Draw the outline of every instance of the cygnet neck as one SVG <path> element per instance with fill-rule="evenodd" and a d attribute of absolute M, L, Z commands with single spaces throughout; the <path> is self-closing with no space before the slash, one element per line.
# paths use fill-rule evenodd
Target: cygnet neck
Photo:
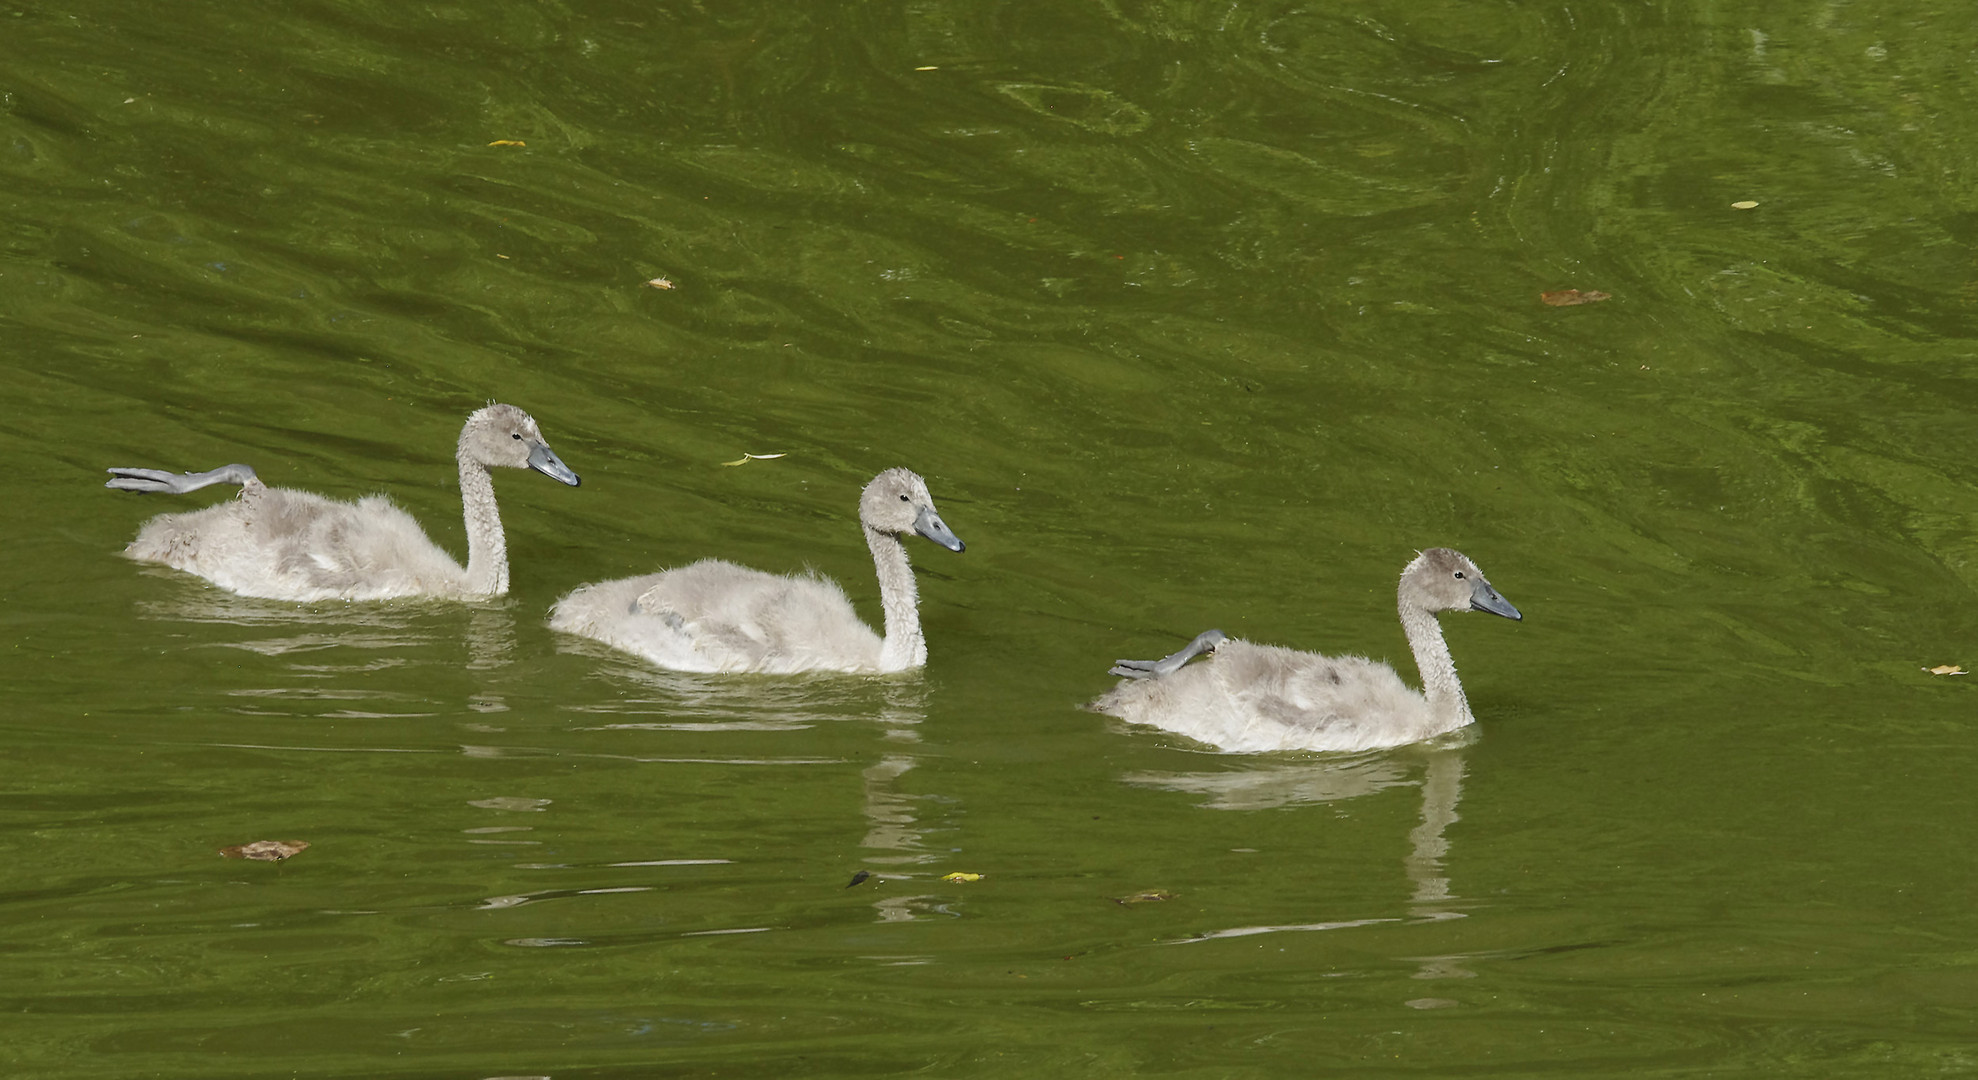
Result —
<path fill-rule="evenodd" d="M 1400 619 L 1423 681 L 1423 695 L 1440 728 L 1449 730 L 1469 724 L 1473 718 L 1440 625 L 1434 613 L 1403 598 L 1399 604 Z"/>
<path fill-rule="evenodd" d="M 469 553 L 462 588 L 468 595 L 487 596 L 504 596 L 509 589 L 509 571 L 504 534 L 495 497 L 493 482 L 488 468 L 463 454 L 459 459 L 459 470 L 465 528 Z"/>
<path fill-rule="evenodd" d="M 923 666 L 926 661 L 927 652 L 917 608 L 917 589 L 906 548 L 898 536 L 866 525 L 863 529 L 872 554 L 879 583 L 884 620 L 884 637 L 878 663 L 881 672 L 895 672 Z"/>

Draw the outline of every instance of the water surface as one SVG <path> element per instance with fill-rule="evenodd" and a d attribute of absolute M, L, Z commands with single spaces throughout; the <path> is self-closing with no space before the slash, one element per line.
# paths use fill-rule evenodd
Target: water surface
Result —
<path fill-rule="evenodd" d="M 0 360 L 9 390 L 0 733 L 6 1055 L 16 1076 L 305 1077 L 1664 1075 L 1886 1076 L 1971 1071 L 1978 961 L 1967 781 L 1978 761 L 1967 681 L 1921 668 L 1967 663 L 1978 562 L 1974 83 L 1967 10 L 1956 4 L 1601 3 L 620 5 L 311 3 L 253 15 L 203 5 L 0 7 Z M 346 498 L 386 490 L 456 552 L 464 549 L 449 451 L 465 413 L 491 397 L 529 408 L 584 487 L 500 475 L 514 592 L 488 604 L 291 605 L 240 599 L 117 554 L 145 517 L 183 502 L 103 491 L 105 466 L 253 464 L 266 479 Z M 1372 755 L 1227 755 L 1081 711 L 1115 656 L 1160 656 L 1202 629 L 1410 664 L 1393 613 L 1393 575 L 1430 544 L 1472 554 L 1527 620 L 1447 620 L 1480 725 L 1456 740 Z M 968 553 L 914 546 L 932 659 L 923 675 L 892 679 L 723 679 L 670 675 L 544 627 L 548 605 L 574 585 L 719 554 L 767 569 L 826 572 L 876 621 L 876 586 L 852 513 L 862 483 L 895 463 L 921 471 Z M 293 837 L 313 846 L 278 866 L 221 859 L 221 846 Z M 1541 291 L 1607 291 L 1607 302 L 1550 308 Z"/>

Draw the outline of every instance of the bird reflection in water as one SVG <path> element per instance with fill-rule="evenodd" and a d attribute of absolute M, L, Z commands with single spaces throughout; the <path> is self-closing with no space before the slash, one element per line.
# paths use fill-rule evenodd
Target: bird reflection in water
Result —
<path fill-rule="evenodd" d="M 1457 819 L 1465 766 L 1464 752 L 1474 736 L 1462 733 L 1429 746 L 1296 765 L 1260 764 L 1250 768 L 1190 773 L 1136 773 L 1123 778 L 1130 783 L 1206 796 L 1202 806 L 1220 810 L 1262 810 L 1303 803 L 1335 802 L 1368 795 L 1393 787 L 1419 785 L 1422 797 L 1419 823 L 1408 833 L 1409 847 L 1402 860 L 1402 871 L 1412 888 L 1406 916 L 1228 928 L 1181 940 L 1186 943 L 1281 932 L 1336 930 L 1380 924 L 1437 922 L 1465 917 L 1444 865 L 1450 849 L 1446 831 Z M 1414 979 L 1469 978 L 1474 974 L 1460 966 L 1466 955 L 1402 958 L 1418 966 Z M 1420 780 L 1411 779 L 1419 761 Z"/>
<path fill-rule="evenodd" d="M 874 763 L 863 770 L 863 811 L 867 825 L 859 860 L 882 885 L 889 881 L 909 882 L 916 879 L 905 872 L 888 873 L 883 867 L 906 867 L 934 862 L 939 856 L 925 848 L 919 805 L 930 797 L 900 792 L 898 781 L 918 763 L 911 749 L 921 741 L 918 727 L 926 720 L 926 684 L 916 676 L 886 681 L 882 702 L 874 717 L 888 750 Z M 932 914 L 951 915 L 942 905 L 942 897 L 928 894 L 887 895 L 873 901 L 879 922 L 906 922 Z"/>

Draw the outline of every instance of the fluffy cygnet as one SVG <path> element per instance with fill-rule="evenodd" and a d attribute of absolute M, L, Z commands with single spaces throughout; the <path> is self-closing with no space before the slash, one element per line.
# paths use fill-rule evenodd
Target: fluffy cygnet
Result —
<path fill-rule="evenodd" d="M 1357 656 L 1334 657 L 1226 638 L 1219 630 L 1206 631 L 1181 651 L 1159 661 L 1119 660 L 1111 670 L 1124 680 L 1090 705 L 1096 711 L 1181 734 L 1231 752 L 1281 750 L 1354 751 L 1413 743 L 1461 728 L 1474 721 L 1436 616 L 1437 612 L 1479 610 L 1520 621 L 1521 612 L 1497 593 L 1471 559 L 1449 548 L 1424 551 L 1403 570 L 1397 591 L 1400 619 L 1424 682 L 1420 693 L 1406 685 L 1389 665 Z M 1210 659 L 1190 666 L 1187 661 L 1206 653 Z"/>
<path fill-rule="evenodd" d="M 134 492 L 184 493 L 221 482 L 242 485 L 236 500 L 200 510 L 159 515 L 146 523 L 124 553 L 129 557 L 185 570 L 241 595 L 291 601 L 370 600 L 418 596 L 477 598 L 505 595 L 510 584 L 505 542 L 489 469 L 493 467 L 531 468 L 573 487 L 581 481 L 546 444 L 534 419 L 514 405 L 491 404 L 470 415 L 459 437 L 457 455 L 469 554 L 465 568 L 432 542 L 412 517 L 382 495 L 349 502 L 263 484 L 250 467 L 236 463 L 202 473 L 180 474 L 145 468 L 114 467 L 107 487 Z"/>
<path fill-rule="evenodd" d="M 560 600 L 550 618 L 551 628 L 590 637 L 670 669 L 694 672 L 749 672 L 783 674 L 818 671 L 888 674 L 925 665 L 927 652 L 917 609 L 917 591 L 902 536 L 915 533 L 958 553 L 966 547 L 942 521 L 922 478 L 904 467 L 881 472 L 861 493 L 859 517 L 877 570 L 884 616 L 883 638 L 861 621 L 838 584 L 815 575 L 774 575 L 713 558 L 659 573 L 586 585 Z"/>

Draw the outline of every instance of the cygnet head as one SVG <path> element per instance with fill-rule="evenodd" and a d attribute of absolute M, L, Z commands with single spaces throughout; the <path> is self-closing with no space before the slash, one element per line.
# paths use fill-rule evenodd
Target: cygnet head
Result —
<path fill-rule="evenodd" d="M 923 479 L 908 469 L 893 468 L 880 473 L 863 491 L 860 504 L 860 521 L 867 528 L 891 535 L 918 534 L 952 551 L 965 551 L 965 545 L 941 520 Z"/>
<path fill-rule="evenodd" d="M 531 468 L 570 486 L 579 486 L 580 478 L 561 461 L 544 440 L 534 419 L 520 408 L 500 403 L 491 403 L 470 416 L 462 430 L 458 448 L 461 459 L 490 467 Z"/>
<path fill-rule="evenodd" d="M 1400 606 L 1433 612 L 1474 610 L 1485 611 L 1515 620 L 1522 620 L 1519 610 L 1498 594 L 1475 564 L 1462 553 L 1446 548 L 1433 548 L 1423 552 L 1403 570 L 1398 591 Z"/>

